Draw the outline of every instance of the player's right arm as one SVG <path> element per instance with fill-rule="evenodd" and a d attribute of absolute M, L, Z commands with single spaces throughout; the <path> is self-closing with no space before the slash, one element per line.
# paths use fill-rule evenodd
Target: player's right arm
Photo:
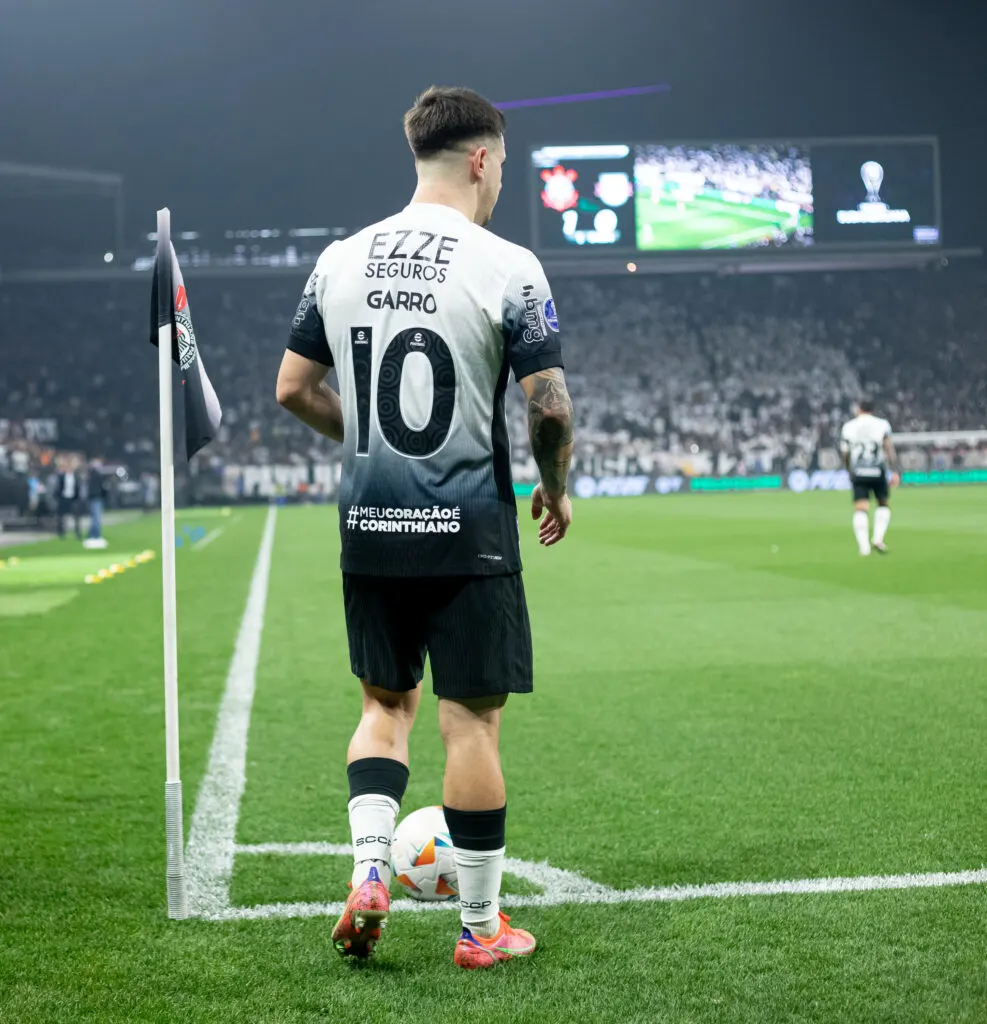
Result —
<path fill-rule="evenodd" d="M 343 416 L 340 397 L 324 380 L 333 363 L 318 303 L 318 288 L 323 262 L 321 258 L 308 282 L 293 319 L 287 347 L 278 375 L 276 393 L 277 401 L 300 420 L 321 434 L 337 441 L 343 441 Z"/>

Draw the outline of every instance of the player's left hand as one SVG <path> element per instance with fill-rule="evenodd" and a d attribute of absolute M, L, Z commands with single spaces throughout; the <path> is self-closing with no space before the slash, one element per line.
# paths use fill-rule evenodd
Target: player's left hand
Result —
<path fill-rule="evenodd" d="M 896 472 L 892 472 L 890 479 L 890 485 L 892 488 L 896 488 L 900 485 L 901 481 L 900 473 Z"/>

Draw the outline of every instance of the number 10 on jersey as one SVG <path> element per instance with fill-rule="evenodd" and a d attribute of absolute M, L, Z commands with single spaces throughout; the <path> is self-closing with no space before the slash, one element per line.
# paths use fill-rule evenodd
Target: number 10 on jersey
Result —
<path fill-rule="evenodd" d="M 374 380 L 374 340 L 372 326 L 350 327 L 350 337 L 357 406 L 357 455 L 369 455 L 372 400 L 376 392 L 377 422 L 381 435 L 390 448 L 407 458 L 429 458 L 444 445 L 451 427 L 455 405 L 456 381 L 455 365 L 448 345 L 438 334 L 426 328 L 409 328 L 398 333 L 386 345 Z M 407 356 L 417 352 L 428 360 L 432 374 L 432 405 L 427 422 L 420 429 L 408 426 L 401 409 L 401 387 Z"/>

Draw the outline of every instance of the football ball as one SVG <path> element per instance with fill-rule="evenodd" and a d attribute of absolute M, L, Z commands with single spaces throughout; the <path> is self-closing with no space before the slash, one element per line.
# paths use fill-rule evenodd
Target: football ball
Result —
<path fill-rule="evenodd" d="M 441 806 L 430 806 L 415 811 L 403 819 L 395 830 L 392 848 L 392 876 L 412 898 L 423 901 L 449 901 L 458 899 L 458 885 L 453 845 Z"/>

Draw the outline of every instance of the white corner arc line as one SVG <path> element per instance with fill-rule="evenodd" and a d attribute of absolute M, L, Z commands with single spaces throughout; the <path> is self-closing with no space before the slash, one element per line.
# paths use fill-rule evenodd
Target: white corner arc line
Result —
<path fill-rule="evenodd" d="M 235 841 L 240 802 L 245 786 L 247 741 L 264 620 L 277 510 L 273 504 L 269 509 L 220 707 L 206 773 L 200 788 L 186 847 L 186 871 L 188 883 L 188 907 L 191 916 L 214 916 L 229 908 L 229 887 L 235 852 Z"/>
<path fill-rule="evenodd" d="M 505 858 L 505 870 L 542 888 L 544 892 L 534 895 L 504 895 L 500 901 L 504 907 L 545 907 L 563 905 L 615 904 L 641 902 L 670 902 L 764 896 L 830 894 L 949 887 L 987 884 L 987 868 L 966 871 L 814 878 L 755 882 L 732 882 L 695 885 L 677 885 L 617 890 L 593 881 L 575 872 L 556 868 L 547 863 Z M 345 906 L 342 902 L 298 902 L 236 907 L 228 906 L 217 914 L 205 915 L 214 920 L 246 920 L 330 917 L 340 914 Z M 351 845 L 322 842 L 239 844 L 235 851 L 240 854 L 315 855 L 349 856 Z M 425 912 L 456 909 L 455 902 L 419 902 L 402 898 L 391 905 L 392 911 Z"/>
<path fill-rule="evenodd" d="M 567 904 L 614 904 L 638 902 L 665 902 L 781 895 L 806 895 L 948 887 L 987 884 L 987 868 L 969 871 L 875 876 L 841 877 L 764 882 L 734 882 L 687 886 L 675 886 L 616 890 L 597 885 L 596 891 L 559 893 L 550 891 L 537 895 L 504 895 L 500 901 L 503 907 L 546 907 Z M 212 920 L 257 920 L 275 918 L 333 917 L 342 913 L 345 903 L 298 902 L 236 907 L 228 906 L 216 913 L 199 915 Z M 426 912 L 458 909 L 454 902 L 419 902 L 402 898 L 391 904 L 391 911 Z M 512 866 L 509 862 L 504 865 L 509 871 Z"/>
<path fill-rule="evenodd" d="M 822 894 L 945 887 L 982 884 L 987 884 L 987 867 L 976 870 L 911 874 L 814 878 L 784 881 L 715 883 L 702 885 L 655 888 L 639 888 L 623 891 L 612 891 L 602 903 L 666 901 L 753 896 Z"/>
<path fill-rule="evenodd" d="M 200 550 L 206 547 L 219 537 L 225 531 L 225 527 L 216 527 L 198 541 L 193 544 L 193 549 Z"/>

